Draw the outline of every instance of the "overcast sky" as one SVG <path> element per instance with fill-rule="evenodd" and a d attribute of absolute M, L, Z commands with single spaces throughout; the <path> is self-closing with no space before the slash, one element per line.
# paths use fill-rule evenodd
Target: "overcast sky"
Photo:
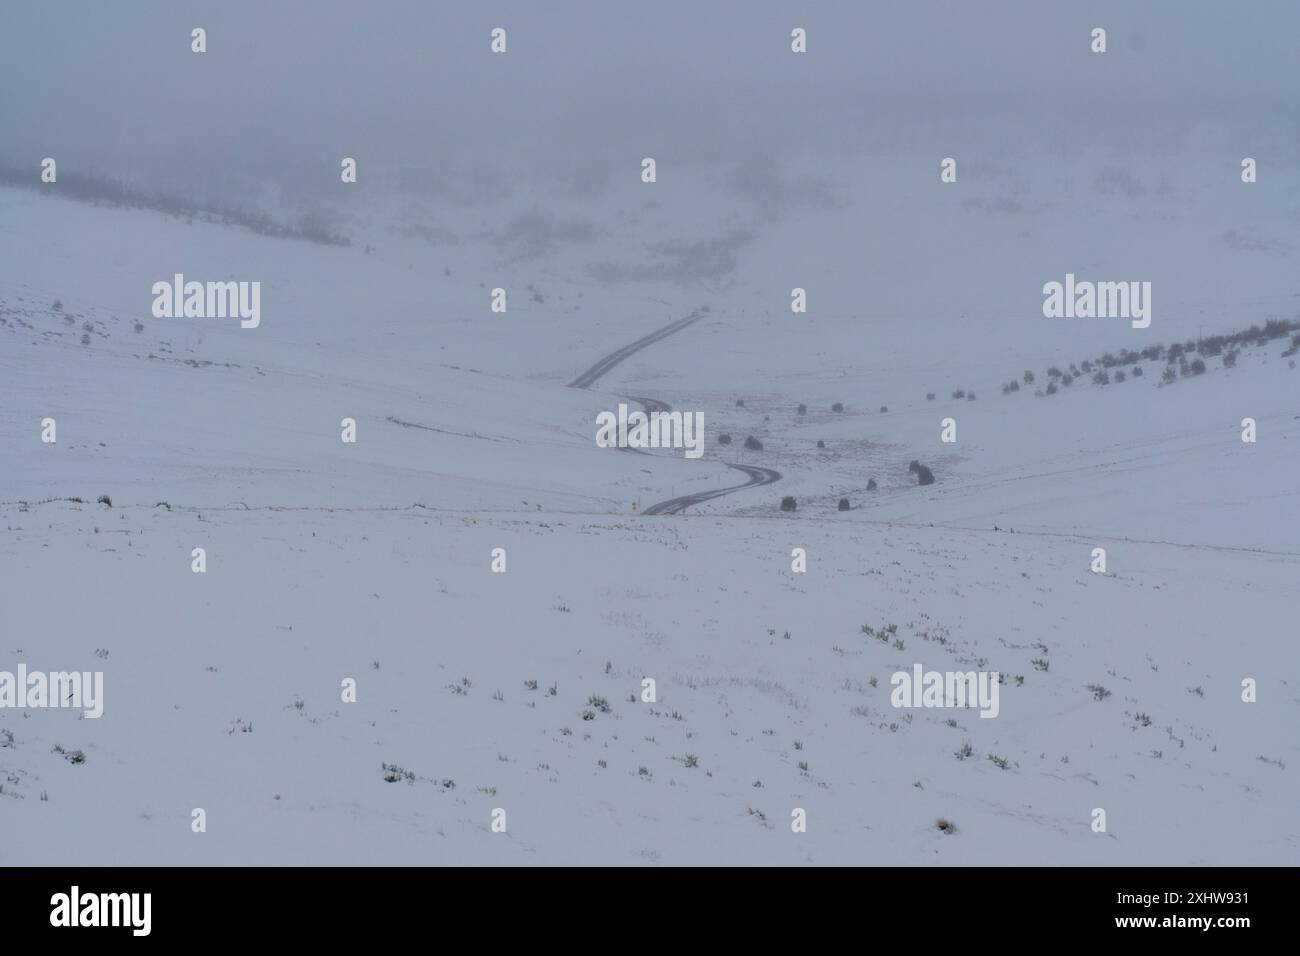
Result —
<path fill-rule="evenodd" d="M 601 0 L 499 3 L 444 0 L 227 0 L 223 2 L 40 2 L 6 3 L 0 18 L 0 162 L 23 166 L 54 154 L 62 169 L 170 183 L 234 183 L 254 174 L 298 183 L 310 169 L 333 181 L 339 155 L 363 156 L 371 169 L 402 169 L 415 180 L 434 175 L 467 176 L 481 166 L 607 160 L 630 153 L 693 161 L 735 161 L 756 152 L 844 147 L 907 148 L 912 126 L 952 123 L 995 137 L 1005 128 L 1070 129 L 1077 143 L 1125 142 L 1166 122 L 1244 122 L 1275 126 L 1278 134 L 1297 141 L 1295 40 L 1300 33 L 1300 3 L 1284 0 L 1085 3 L 1032 0 L 777 3 Z M 1093 26 L 1107 28 L 1109 51 L 1102 57 L 1088 51 Z M 808 29 L 808 55 L 790 53 L 790 29 Z M 508 54 L 489 53 L 489 30 L 508 30 Z M 208 29 L 208 53 L 190 53 L 190 29 Z"/>

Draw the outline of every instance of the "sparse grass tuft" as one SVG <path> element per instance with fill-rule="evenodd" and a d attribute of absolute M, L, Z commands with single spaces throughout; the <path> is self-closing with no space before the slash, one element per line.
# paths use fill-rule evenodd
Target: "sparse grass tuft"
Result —
<path fill-rule="evenodd" d="M 70 763 L 75 765 L 85 763 L 87 757 L 81 749 L 69 751 L 57 744 L 52 748 L 52 752 L 62 755 Z"/>

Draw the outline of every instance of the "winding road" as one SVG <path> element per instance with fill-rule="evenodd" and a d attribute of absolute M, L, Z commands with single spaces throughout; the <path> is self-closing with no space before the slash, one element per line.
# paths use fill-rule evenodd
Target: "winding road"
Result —
<path fill-rule="evenodd" d="M 750 480 L 743 484 L 686 495 L 675 498 L 649 506 L 642 513 L 648 515 L 671 514 L 679 514 L 690 506 L 741 490 L 774 483 L 782 477 L 780 473 L 772 469 L 755 466 L 728 463 L 728 467 L 741 471 L 748 475 Z"/>
<path fill-rule="evenodd" d="M 677 497 L 652 505 L 642 511 L 645 515 L 679 514 L 690 506 L 742 490 L 775 483 L 781 479 L 781 474 L 773 469 L 756 466 L 727 463 L 729 467 L 745 473 L 750 480 L 742 484 Z M 701 315 L 698 311 L 665 326 L 604 357 L 570 383 L 569 387 L 587 389 L 621 362 L 642 349 L 682 330 L 699 319 Z M 641 404 L 647 413 L 672 411 L 668 403 L 655 399 L 628 396 L 629 400 Z"/>

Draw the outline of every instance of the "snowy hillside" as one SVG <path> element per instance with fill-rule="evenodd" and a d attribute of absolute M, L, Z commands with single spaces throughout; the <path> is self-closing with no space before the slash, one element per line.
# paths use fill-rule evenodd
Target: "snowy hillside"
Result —
<path fill-rule="evenodd" d="M 13 5 L 0 35 L 0 359 L 0 864 L 863 865 L 1293 865 L 1300 855 L 1300 238 L 1300 128 L 1294 93 L 1295 5 L 1135 4 L 819 4 L 798 16 L 782 4 L 342 4 Z M 1089 288 L 1053 314 L 1050 288 Z M 1111 31 L 1108 51 L 1090 50 L 1094 16 Z M 702 455 L 676 439 L 701 420 Z M 509 52 L 488 46 L 498 21 L 509 27 Z M 617 419 L 617 448 L 601 439 L 602 415 Z"/>
<path fill-rule="evenodd" d="M 504 862 L 1131 863 L 1288 862 L 1297 851 L 1294 651 L 1286 625 L 1297 603 L 1294 375 L 1277 344 L 1245 350 L 1235 366 L 1158 388 L 1158 374 L 1105 388 L 1083 382 L 1054 396 L 999 395 L 996 377 L 1017 375 L 1022 354 L 943 370 L 979 393 L 976 402 L 886 391 L 814 369 L 760 386 L 739 366 L 690 367 L 746 336 L 742 318 L 720 308 L 629 357 L 586 390 L 565 386 L 600 358 L 696 307 L 588 289 L 580 312 L 490 316 L 475 281 L 453 288 L 429 269 L 402 270 L 401 251 L 326 248 L 3 190 L 4 248 L 3 316 L 5 652 L 34 670 L 103 670 L 105 717 L 85 720 L 76 711 L 2 711 L 6 862 Z M 284 299 L 259 329 L 152 319 L 139 296 L 158 251 L 111 237 L 130 227 L 197 274 L 255 271 Z M 594 415 L 626 395 L 705 410 L 709 443 L 701 462 L 669 450 L 632 454 L 594 447 Z M 919 662 L 929 669 L 991 669 L 1005 675 L 998 715 L 891 707 L 890 676 Z M 777 486 L 725 495 L 674 516 L 639 516 L 631 505 L 744 482 L 725 461 L 759 462 L 782 473 Z M 535 376 L 465 366 L 464 354 L 518 336 L 537 360 Z M 721 430 L 763 435 L 763 453 L 717 445 Z M 905 466 L 915 456 L 934 463 L 937 484 L 917 489 Z M 1263 439 L 1243 445 L 1237 421 L 1256 417 Z M 49 262 L 77 262 L 78 284 L 61 283 Z M 939 443 L 939 418 L 958 419 L 958 443 Z M 354 293 L 378 284 L 390 291 L 378 308 Z M 1089 571 L 1093 547 L 1108 548 L 1109 573 Z M 356 418 L 358 442 L 339 442 L 339 420 Z M 39 443 L 42 418 L 57 419 L 58 442 Z M 1240 703 L 1244 677 L 1258 680 L 1258 703 Z M 189 832 L 194 807 L 207 811 L 207 835 Z M 789 832 L 793 808 L 807 810 L 807 833 Z M 506 549 L 507 573 L 491 573 L 492 549 Z M 207 573 L 190 572 L 194 547 L 206 549 Z M 791 572 L 794 547 L 807 549 L 807 573 Z M 1089 828 L 1096 807 L 1109 814 L 1107 834 Z M 494 808 L 507 810 L 507 833 L 490 830 Z M 657 702 L 640 701 L 644 677 L 656 680 Z M 357 681 L 356 703 L 341 702 L 343 679 Z M 783 493 L 799 498 L 796 513 L 776 509 Z"/>

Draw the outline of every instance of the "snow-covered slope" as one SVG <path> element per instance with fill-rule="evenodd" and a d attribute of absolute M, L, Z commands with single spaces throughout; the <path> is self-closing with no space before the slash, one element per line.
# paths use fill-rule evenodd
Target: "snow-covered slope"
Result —
<path fill-rule="evenodd" d="M 1294 613 L 1300 599 L 1297 376 L 1278 341 L 1244 350 L 1235 365 L 1160 387 L 1158 361 L 1141 378 L 1100 387 L 1083 380 L 1053 396 L 999 394 L 1009 378 L 1096 355 L 1295 315 L 1294 252 L 1255 253 L 1217 293 L 1234 308 L 1222 321 L 1197 309 L 1215 280 L 1201 271 L 1142 337 L 1126 325 L 1043 320 L 1040 283 L 1072 269 L 1105 271 L 1133 251 L 1075 266 L 1021 205 L 951 205 L 953 256 L 967 216 L 1000 233 L 966 265 L 978 316 L 955 310 L 904 240 L 880 244 L 866 274 L 851 230 L 889 220 L 900 235 L 908 186 L 877 205 L 851 193 L 793 214 L 782 235 L 815 235 L 804 271 L 780 263 L 767 230 L 735 244 L 736 267 L 715 278 L 672 273 L 702 252 L 654 245 L 688 225 L 605 214 L 614 235 L 525 257 L 480 236 L 446 246 L 357 220 L 352 247 L 321 246 L 0 188 L 0 631 L 5 669 L 104 671 L 104 717 L 84 720 L 73 710 L 0 708 L 0 863 L 1290 863 L 1299 851 Z M 703 460 L 596 448 L 595 414 L 638 396 L 704 412 L 709 439 Z M 263 323 L 151 318 L 149 288 L 171 276 L 262 281 Z M 920 663 L 927 669 L 1000 671 L 1000 714 L 891 706 L 890 675 Z M 1183 243 L 1160 261 L 1218 260 L 1213 206 L 1154 197 L 1161 208 L 1206 209 L 1200 233 L 1179 222 L 1134 244 Z M 782 480 L 662 518 L 638 514 L 655 501 L 739 482 L 733 460 L 777 469 Z M 706 305 L 694 324 L 632 355 L 586 390 L 566 385 L 604 355 Z M 636 281 L 610 264 L 650 244 L 661 266 Z M 725 206 L 702 171 L 690 206 L 703 224 Z M 991 281 L 989 264 L 1019 242 L 1032 258 Z M 932 465 L 938 483 L 918 489 L 906 469 L 913 458 Z M 810 314 L 789 313 L 790 287 L 810 288 Z M 511 294 L 505 315 L 487 307 L 494 286 Z M 1090 572 L 1094 547 L 1107 549 L 1108 573 Z M 1257 443 L 1239 440 L 1243 417 L 1258 421 Z M 957 443 L 939 441 L 944 417 L 956 419 Z M 192 549 L 206 549 L 207 573 L 191 573 Z M 345 417 L 357 420 L 357 443 L 339 440 Z M 57 443 L 40 442 L 45 417 L 57 420 Z M 206 810 L 207 833 L 191 832 L 193 809 Z M 807 833 L 791 832 L 794 809 L 807 811 Z M 807 572 L 791 571 L 794 548 L 806 549 Z M 1257 702 L 1242 703 L 1245 678 L 1257 682 Z"/>

